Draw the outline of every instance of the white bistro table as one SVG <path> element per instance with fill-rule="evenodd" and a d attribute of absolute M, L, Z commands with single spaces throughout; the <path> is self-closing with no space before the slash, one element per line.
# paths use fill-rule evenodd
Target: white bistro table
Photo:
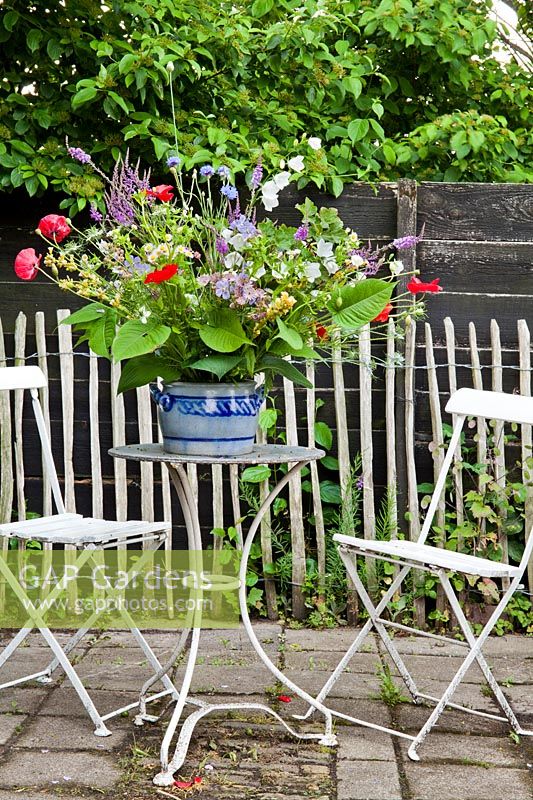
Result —
<path fill-rule="evenodd" d="M 239 600 L 240 612 L 247 635 L 256 653 L 272 674 L 294 694 L 298 695 L 324 716 L 324 733 L 303 733 L 296 731 L 269 706 L 257 703 L 232 702 L 215 704 L 190 696 L 189 692 L 200 643 L 201 626 L 183 630 L 169 660 L 143 687 L 140 699 L 140 710 L 135 723 L 141 725 L 146 721 L 154 721 L 158 719 L 146 713 L 146 696 L 149 688 L 165 673 L 169 671 L 190 640 L 183 678 L 176 703 L 162 742 L 160 755 L 161 770 L 154 778 L 155 785 L 168 786 L 173 785 L 174 775 L 184 762 L 196 723 L 211 711 L 251 710 L 264 712 L 272 716 L 297 738 L 316 741 L 327 746 L 334 746 L 338 743 L 332 731 L 332 714 L 330 710 L 286 677 L 270 659 L 258 639 L 251 624 L 247 606 L 246 574 L 251 548 L 263 517 L 276 497 L 292 478 L 308 463 L 323 457 L 325 453 L 319 449 L 278 445 L 256 445 L 248 454 L 216 458 L 176 455 L 165 452 L 160 444 L 139 444 L 113 448 L 109 452 L 111 456 L 135 461 L 159 462 L 167 466 L 183 512 L 187 533 L 189 550 L 201 551 L 202 547 L 197 501 L 188 478 L 186 466 L 191 463 L 200 466 L 219 464 L 238 464 L 244 466 L 268 464 L 288 464 L 289 468 L 265 499 L 252 522 L 244 541 L 239 574 Z M 170 747 L 186 703 L 196 708 L 183 722 L 173 756 L 169 758 Z"/>

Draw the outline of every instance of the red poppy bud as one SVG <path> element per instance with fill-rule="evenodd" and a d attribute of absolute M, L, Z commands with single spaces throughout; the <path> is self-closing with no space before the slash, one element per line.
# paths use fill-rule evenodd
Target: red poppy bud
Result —
<path fill-rule="evenodd" d="M 320 325 L 316 327 L 315 331 L 317 336 L 321 341 L 326 340 L 330 337 L 327 330 L 324 326 Z"/>
<path fill-rule="evenodd" d="M 386 322 L 388 319 L 393 307 L 391 303 L 388 303 L 384 308 L 372 321 L 375 322 Z"/>
<path fill-rule="evenodd" d="M 64 239 L 70 234 L 71 230 L 65 217 L 55 214 L 51 214 L 42 218 L 39 223 L 37 228 L 46 238 L 53 239 L 56 243 L 60 243 Z"/>
<path fill-rule="evenodd" d="M 428 283 L 422 282 L 418 277 L 414 276 L 406 287 L 411 294 L 415 294 L 427 292 L 430 293 L 437 293 L 442 291 L 442 287 L 438 286 L 440 279 L 438 278 Z"/>
<path fill-rule="evenodd" d="M 182 781 L 176 780 L 173 785 L 180 789 L 189 789 L 194 787 L 192 786 L 201 784 L 202 780 L 201 776 L 196 776 L 190 781 Z"/>
<path fill-rule="evenodd" d="M 19 252 L 15 259 L 14 268 L 16 275 L 23 280 L 33 280 L 37 275 L 38 271 L 37 267 L 39 266 L 42 257 L 41 255 L 37 256 L 36 251 L 32 248 L 26 248 Z"/>
<path fill-rule="evenodd" d="M 173 194 L 174 188 L 170 185 L 159 185 L 145 191 L 147 195 L 155 198 L 163 202 L 168 202 L 173 199 Z"/>
<path fill-rule="evenodd" d="M 178 265 L 174 264 L 167 264 L 162 268 L 147 274 L 145 277 L 144 282 L 146 284 L 153 283 L 158 284 L 171 278 L 177 273 L 178 269 Z"/>

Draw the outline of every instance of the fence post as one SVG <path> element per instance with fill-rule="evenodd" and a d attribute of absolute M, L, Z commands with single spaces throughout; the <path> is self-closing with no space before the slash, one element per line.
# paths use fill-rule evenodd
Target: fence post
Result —
<path fill-rule="evenodd" d="M 399 179 L 397 186 L 397 238 L 417 234 L 417 182 L 409 179 Z M 409 528 L 405 515 L 408 509 L 407 486 L 407 457 L 404 430 L 402 425 L 398 425 L 396 431 L 395 438 L 397 473 L 397 503 L 399 528 L 408 536 Z M 416 269 L 416 248 L 411 248 L 402 253 L 402 259 L 405 269 L 398 279 L 398 294 L 406 292 L 410 273 Z M 402 421 L 405 417 L 405 370 L 398 370 L 396 377 L 396 419 Z M 396 350 L 400 355 L 405 356 L 405 344 L 404 340 L 398 340 Z"/>

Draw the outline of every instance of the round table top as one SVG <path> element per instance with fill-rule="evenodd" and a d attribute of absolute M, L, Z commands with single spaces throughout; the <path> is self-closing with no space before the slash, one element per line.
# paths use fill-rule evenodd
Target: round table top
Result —
<path fill-rule="evenodd" d="M 127 445 L 113 448 L 108 451 L 112 457 L 138 461 L 163 462 L 169 464 L 175 463 L 216 464 L 240 464 L 245 465 L 304 462 L 315 461 L 324 457 L 325 451 L 315 448 L 271 444 L 255 445 L 249 453 L 219 457 L 213 457 L 194 455 L 180 455 L 167 452 L 163 450 L 163 445 L 159 443 L 148 443 Z"/>

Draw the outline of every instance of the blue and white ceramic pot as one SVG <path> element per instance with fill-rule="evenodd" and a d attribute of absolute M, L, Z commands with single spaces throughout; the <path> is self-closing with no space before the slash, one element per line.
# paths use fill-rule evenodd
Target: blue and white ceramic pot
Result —
<path fill-rule="evenodd" d="M 200 383 L 174 382 L 163 385 L 163 392 L 156 386 L 150 386 L 151 394 L 158 407 L 158 417 L 163 436 L 164 450 L 171 453 L 185 455 L 212 456 L 238 455 L 250 452 L 255 441 L 259 412 L 263 399 L 263 391 L 252 381 L 237 383 Z"/>

